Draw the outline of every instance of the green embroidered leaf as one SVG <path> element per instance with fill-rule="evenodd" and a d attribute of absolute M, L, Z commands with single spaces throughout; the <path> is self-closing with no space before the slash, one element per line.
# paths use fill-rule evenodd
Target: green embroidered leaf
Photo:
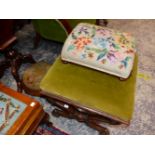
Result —
<path fill-rule="evenodd" d="M 106 48 L 102 50 L 95 48 L 86 47 L 86 50 L 95 51 L 93 52 L 100 53 L 107 53 L 108 51 Z"/>
<path fill-rule="evenodd" d="M 108 49 L 106 48 L 101 51 L 107 53 L 108 51 Z"/>
<path fill-rule="evenodd" d="M 101 53 L 102 51 L 98 49 L 94 48 L 91 49 L 91 50 L 96 52 L 97 53 Z"/>
<path fill-rule="evenodd" d="M 106 51 L 105 53 L 102 53 L 98 55 L 97 60 L 99 60 L 105 56 L 106 55 Z"/>
<path fill-rule="evenodd" d="M 128 56 L 123 60 L 121 62 L 124 66 L 126 68 L 128 64 L 128 61 L 132 58 Z"/>
<path fill-rule="evenodd" d="M 123 60 L 121 61 L 125 68 L 126 68 L 128 64 L 127 65 L 127 61 Z"/>
<path fill-rule="evenodd" d="M 117 50 L 121 48 L 116 44 L 112 43 L 112 45 L 116 50 L 117 48 Z"/>
<path fill-rule="evenodd" d="M 128 61 L 132 58 L 128 56 L 127 56 L 125 59 L 125 61 Z"/>
<path fill-rule="evenodd" d="M 73 39 L 77 39 L 77 36 L 73 33 L 72 32 L 72 37 Z"/>
<path fill-rule="evenodd" d="M 68 51 L 70 51 L 74 49 L 76 47 L 74 45 L 70 45 L 67 50 Z"/>
<path fill-rule="evenodd" d="M 94 38 L 93 37 L 95 36 L 96 31 L 95 27 L 92 27 L 92 33 L 90 37 Z"/>

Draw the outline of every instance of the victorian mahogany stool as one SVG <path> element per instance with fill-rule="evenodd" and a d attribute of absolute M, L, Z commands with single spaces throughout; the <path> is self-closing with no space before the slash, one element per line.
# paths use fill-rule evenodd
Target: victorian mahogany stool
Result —
<path fill-rule="evenodd" d="M 41 81 L 39 88 L 41 91 L 40 95 L 41 95 L 57 106 L 57 108 L 53 110 L 53 115 L 76 119 L 80 122 L 85 122 L 89 126 L 98 130 L 102 134 L 110 134 L 104 123 L 107 123 L 113 125 L 124 124 L 129 125 L 133 113 L 136 81 L 137 65 L 137 56 L 135 49 L 134 39 L 129 33 L 121 33 L 117 31 L 97 26 L 84 23 L 81 23 L 73 30 L 65 42 L 61 54 L 47 72 Z M 114 76 L 127 79 L 125 81 L 121 81 Z"/>
<path fill-rule="evenodd" d="M 104 123 L 109 123 L 107 124 L 115 125 L 124 124 L 129 125 L 131 120 L 134 108 L 135 88 L 136 83 L 137 65 L 137 57 L 136 55 L 132 73 L 128 80 L 122 81 L 113 76 L 106 74 L 104 74 L 98 71 L 78 65 L 72 64 L 71 63 L 65 64 L 62 61 L 60 57 L 58 57 L 54 64 L 51 67 L 43 78 L 40 84 L 41 94 L 46 98 L 53 104 L 57 106 L 52 114 L 57 117 L 61 116 L 73 119 L 76 119 L 80 122 L 85 122 L 89 126 L 99 131 L 100 134 L 110 134 Z"/>

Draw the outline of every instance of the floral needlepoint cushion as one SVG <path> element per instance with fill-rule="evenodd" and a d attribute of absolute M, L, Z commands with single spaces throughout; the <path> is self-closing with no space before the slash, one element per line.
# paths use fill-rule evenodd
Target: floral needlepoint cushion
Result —
<path fill-rule="evenodd" d="M 123 78 L 128 78 L 132 70 L 136 50 L 135 49 L 134 39 L 130 34 L 126 33 L 118 32 L 118 31 L 103 27 L 85 23 L 79 23 L 73 30 L 67 39 L 64 45 L 62 50 L 61 57 L 62 60 L 85 66 L 88 67 L 107 73 Z"/>

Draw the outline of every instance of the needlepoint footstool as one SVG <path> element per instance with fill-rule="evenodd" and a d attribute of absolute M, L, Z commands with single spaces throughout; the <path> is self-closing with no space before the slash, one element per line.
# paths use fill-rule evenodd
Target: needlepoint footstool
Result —
<path fill-rule="evenodd" d="M 107 73 L 113 75 L 117 76 L 122 79 L 126 79 L 129 77 L 132 70 L 136 51 L 135 47 L 135 43 L 134 39 L 131 34 L 124 32 L 119 32 L 119 31 L 108 28 L 86 23 L 80 23 L 75 27 L 66 40 L 63 47 L 61 54 L 61 59 L 65 61 L 73 63 L 84 66 Z"/>
<path fill-rule="evenodd" d="M 100 123 L 104 122 L 112 124 L 118 124 L 122 123 L 128 125 L 132 117 L 134 106 L 135 86 L 136 82 L 137 66 L 137 55 L 135 59 L 132 73 L 128 79 L 124 81 L 121 81 L 117 78 L 108 74 L 105 74 L 99 71 L 88 68 L 78 65 L 70 63 L 64 64 L 59 56 L 55 62 L 48 71 L 42 80 L 40 84 L 41 94 L 48 98 L 48 100 L 55 100 L 55 104 L 58 108 L 53 111 L 54 116 L 62 116 L 70 118 L 74 118 L 81 122 L 84 122 L 91 127 L 95 128 L 102 134 L 108 134 L 108 130 Z"/>
<path fill-rule="evenodd" d="M 44 111 L 40 103 L 33 99 L 27 96 L 17 92 L 7 87 L 0 83 L 0 135 L 23 135 L 32 134 L 35 130 L 39 124 L 45 117 L 46 116 Z"/>
<path fill-rule="evenodd" d="M 137 68 L 137 59 L 134 41 L 134 38 L 128 33 L 124 33 L 104 27 L 94 25 L 86 23 L 80 23 L 75 27 L 66 40 L 62 50 L 61 55 L 44 75 L 46 76 L 40 76 L 44 79 L 39 79 L 41 93 L 40 94 L 58 107 L 52 111 L 56 117 L 62 116 L 76 119 L 81 122 L 84 122 L 91 127 L 97 129 L 102 134 L 109 134 L 108 129 L 104 126 L 102 122 L 108 123 L 114 125 L 121 124 L 119 123 L 129 124 L 132 116 L 134 105 L 135 88 Z M 121 81 L 115 76 L 125 79 L 125 81 Z"/>

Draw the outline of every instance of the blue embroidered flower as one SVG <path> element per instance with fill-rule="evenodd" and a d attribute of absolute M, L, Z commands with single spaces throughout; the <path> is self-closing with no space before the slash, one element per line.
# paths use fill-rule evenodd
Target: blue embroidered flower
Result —
<path fill-rule="evenodd" d="M 93 43 L 97 46 L 101 48 L 108 48 L 109 47 L 109 43 L 106 39 L 102 38 L 93 38 Z"/>

